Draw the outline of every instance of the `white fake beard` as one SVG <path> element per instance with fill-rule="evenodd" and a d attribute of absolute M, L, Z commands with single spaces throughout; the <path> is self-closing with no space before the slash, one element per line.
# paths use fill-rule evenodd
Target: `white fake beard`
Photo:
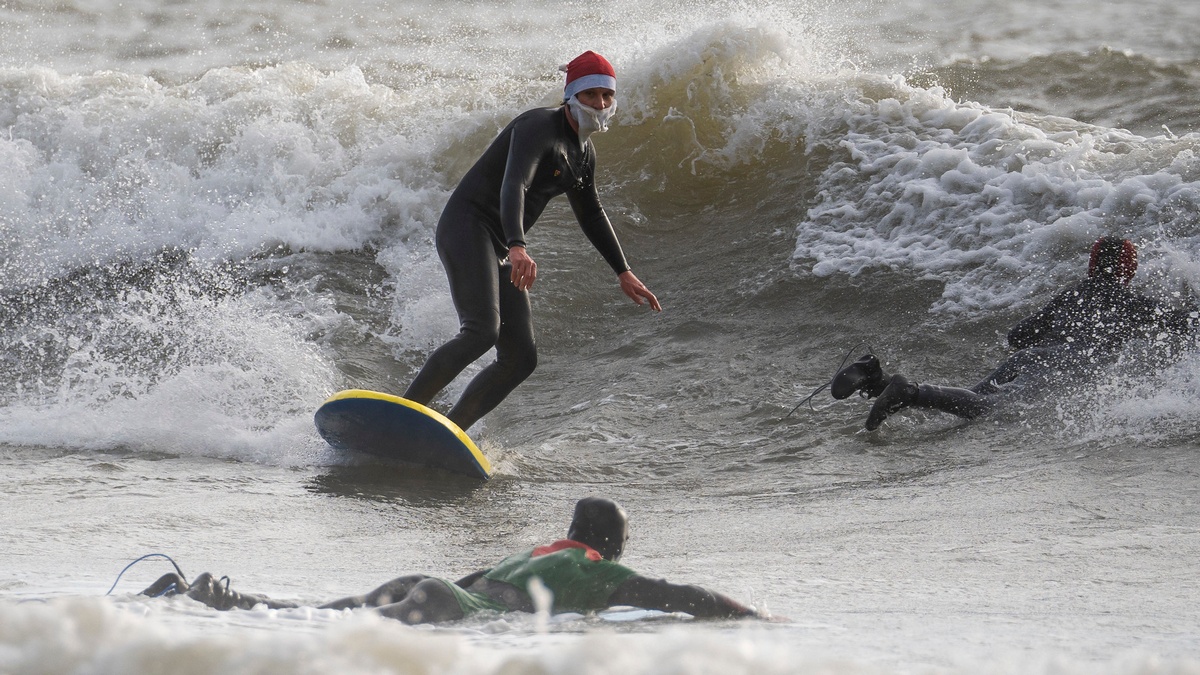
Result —
<path fill-rule="evenodd" d="M 572 96 L 567 103 L 578 125 L 578 133 L 581 143 L 585 143 L 592 133 L 607 131 L 612 117 L 615 112 L 617 105 L 615 99 L 611 106 L 602 110 L 595 109 L 580 102 L 576 96 Z"/>

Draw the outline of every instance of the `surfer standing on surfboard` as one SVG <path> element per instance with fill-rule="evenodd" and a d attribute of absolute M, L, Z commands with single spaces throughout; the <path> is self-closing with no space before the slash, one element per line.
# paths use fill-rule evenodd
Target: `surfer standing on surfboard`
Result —
<path fill-rule="evenodd" d="M 1037 313 L 1019 322 L 1007 335 L 1009 345 L 1018 350 L 975 386 L 964 388 L 912 383 L 900 375 L 886 375 L 875 355 L 868 354 L 838 372 L 829 384 L 834 399 L 843 399 L 858 391 L 867 398 L 876 398 L 865 423 L 866 430 L 876 430 L 891 414 L 908 407 L 938 410 L 971 419 L 989 411 L 999 402 L 1058 383 L 1078 381 L 1115 361 L 1124 345 L 1137 337 L 1154 341 L 1169 336 L 1185 336 L 1194 332 L 1199 321 L 1196 308 L 1173 310 L 1128 288 L 1137 268 L 1137 249 L 1130 240 L 1103 236 L 1092 245 L 1087 278 L 1060 292 Z"/>
<path fill-rule="evenodd" d="M 552 197 L 566 194 L 582 230 L 617 275 L 621 290 L 636 303 L 661 311 L 658 299 L 631 271 L 611 224 L 600 203 L 594 179 L 595 153 L 590 134 L 606 131 L 617 104 L 615 70 L 603 56 L 588 50 L 565 66 L 566 80 L 562 106 L 530 110 L 518 116 L 501 132 L 457 186 L 439 219 L 435 239 L 460 321 L 460 333 L 433 352 L 403 396 L 425 406 L 464 369 L 495 346 L 497 360 L 483 369 L 470 383 L 447 417 L 465 430 L 489 412 L 535 370 L 537 355 L 528 291 L 537 279 L 537 265 L 527 252 L 525 236 Z"/>

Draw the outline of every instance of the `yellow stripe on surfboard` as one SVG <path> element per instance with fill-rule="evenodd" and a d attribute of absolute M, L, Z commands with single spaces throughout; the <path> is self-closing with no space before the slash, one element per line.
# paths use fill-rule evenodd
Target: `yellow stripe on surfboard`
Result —
<path fill-rule="evenodd" d="M 326 399 L 325 404 L 342 399 L 363 398 L 381 400 L 401 405 L 422 413 L 440 422 L 450 430 L 462 444 L 466 447 L 488 476 L 492 475 L 492 469 L 489 461 L 478 448 L 465 432 L 452 421 L 437 411 L 416 402 L 394 395 L 369 390 L 351 389 L 339 392 Z"/>

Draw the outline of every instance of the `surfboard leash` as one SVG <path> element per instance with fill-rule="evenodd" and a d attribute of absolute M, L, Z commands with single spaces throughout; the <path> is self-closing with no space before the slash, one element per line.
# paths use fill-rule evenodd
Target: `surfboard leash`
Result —
<path fill-rule="evenodd" d="M 109 591 L 104 595 L 109 596 L 115 589 L 121 578 L 131 567 L 140 562 L 147 559 L 161 557 L 169 561 L 174 567 L 180 578 L 186 579 L 186 576 L 180 567 L 170 556 L 160 553 L 150 553 L 142 556 L 132 561 L 121 570 Z M 173 584 L 158 594 L 160 596 L 164 594 L 174 586 Z"/>
<path fill-rule="evenodd" d="M 803 405 L 810 402 L 816 395 L 831 385 L 836 374 L 847 365 L 851 358 L 851 356 L 863 348 L 867 349 L 867 353 L 875 353 L 870 344 L 865 342 L 860 342 L 847 352 L 830 380 L 819 386 L 811 393 L 803 399 L 782 418 L 778 422 L 782 422 L 788 418 L 798 410 Z"/>

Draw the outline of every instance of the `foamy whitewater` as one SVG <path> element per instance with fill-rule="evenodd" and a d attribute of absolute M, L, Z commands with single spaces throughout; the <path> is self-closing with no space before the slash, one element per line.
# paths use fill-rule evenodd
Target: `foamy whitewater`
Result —
<path fill-rule="evenodd" d="M 892 370 L 924 383 L 970 385 L 1006 356 L 1005 331 L 1085 272 L 1087 247 L 1100 235 L 1128 236 L 1141 248 L 1137 289 L 1179 308 L 1200 293 L 1200 4 L 1183 2 L 677 1 L 522 2 L 28 0 L 0 3 L 0 339 L 0 673 L 926 673 L 1171 675 L 1200 672 L 1200 356 L 1193 341 L 1153 355 L 1133 349 L 1102 379 L 967 423 L 937 413 L 901 412 L 872 434 L 861 430 L 868 404 L 820 395 L 790 412 L 850 355 L 872 348 Z M 554 201 L 528 238 L 541 275 L 532 293 L 540 353 L 539 371 L 471 432 L 498 470 L 485 485 L 332 452 L 314 432 L 311 413 L 332 392 L 353 387 L 399 393 L 457 323 L 431 235 L 450 190 L 495 134 L 521 110 L 559 102 L 562 63 L 588 48 L 606 54 L 618 68 L 620 107 L 613 130 L 596 136 L 600 193 L 636 273 L 664 302 L 659 316 L 631 304 L 577 227 L 565 200 Z M 613 496 L 630 512 L 633 535 L 623 563 L 647 575 L 716 589 L 772 613 L 777 621 L 696 621 L 681 615 L 482 615 L 442 627 L 410 627 L 363 612 L 260 609 L 219 613 L 186 599 L 137 596 L 171 564 L 144 554 L 167 553 L 188 574 L 229 575 L 234 589 L 314 603 L 363 591 L 406 572 L 457 577 L 564 534 L 573 503 L 585 495 Z M 445 411 L 478 364 L 434 402 Z"/>

